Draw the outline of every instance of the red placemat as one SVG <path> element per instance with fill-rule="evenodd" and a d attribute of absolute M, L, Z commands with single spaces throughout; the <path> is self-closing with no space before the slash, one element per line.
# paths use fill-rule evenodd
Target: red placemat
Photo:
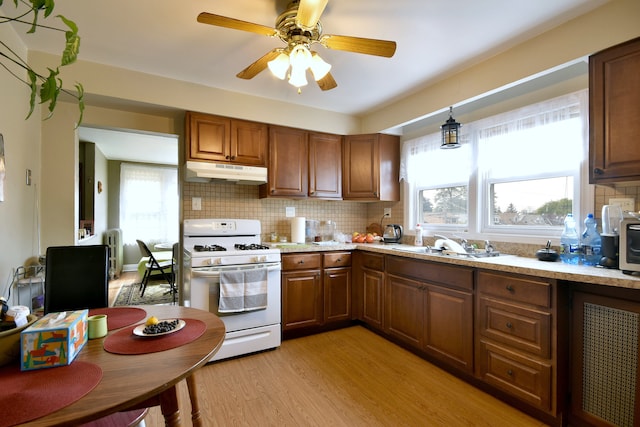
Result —
<path fill-rule="evenodd" d="M 71 365 L 24 372 L 20 371 L 20 364 L 6 365 L 0 369 L 0 407 L 4 409 L 0 418 L 0 427 L 10 426 L 33 420 L 56 411 L 78 400 L 91 391 L 100 381 L 102 377 L 102 369 L 96 364 L 80 361 L 74 361 Z"/>
<path fill-rule="evenodd" d="M 138 322 L 146 317 L 146 311 L 140 308 L 130 307 L 109 307 L 105 308 L 89 309 L 89 316 L 96 315 L 107 315 L 107 326 L 109 331 L 121 328 Z"/>
<path fill-rule="evenodd" d="M 116 332 L 110 335 L 104 340 L 103 345 L 104 349 L 111 353 L 133 355 L 157 352 L 172 349 L 188 343 L 200 337 L 206 331 L 206 324 L 200 320 L 194 319 L 183 319 L 186 324 L 183 328 L 171 334 L 154 337 L 141 337 L 133 334 L 133 330 L 137 325 L 131 326 Z"/>

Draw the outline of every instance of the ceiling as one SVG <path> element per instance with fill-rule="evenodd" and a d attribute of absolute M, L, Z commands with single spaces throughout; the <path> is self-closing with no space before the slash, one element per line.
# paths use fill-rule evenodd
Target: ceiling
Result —
<path fill-rule="evenodd" d="M 54 11 L 76 22 L 82 39 L 79 60 L 100 63 L 241 93 L 357 116 L 380 109 L 448 75 L 486 59 L 603 4 L 609 0 L 546 0 L 526 1 L 500 0 L 352 0 L 346 1 L 330 0 L 321 18 L 324 33 L 397 41 L 397 50 L 392 59 L 327 49 L 319 45 L 315 50 L 332 66 L 331 73 L 339 86 L 323 93 L 311 80 L 299 95 L 294 87 L 275 78 L 266 70 L 250 80 L 239 79 L 235 75 L 272 48 L 285 46 L 279 39 L 247 32 L 197 23 L 196 16 L 203 11 L 273 27 L 277 16 L 287 6 L 288 0 L 240 0 L 226 1 L 200 0 L 167 1 L 137 0 L 84 1 L 57 0 Z M 63 36 L 42 31 L 26 36 L 26 25 L 15 28 L 29 49 L 57 54 L 64 43 Z M 5 15 L 14 15 L 13 2 L 8 2 L 1 8 Z"/>

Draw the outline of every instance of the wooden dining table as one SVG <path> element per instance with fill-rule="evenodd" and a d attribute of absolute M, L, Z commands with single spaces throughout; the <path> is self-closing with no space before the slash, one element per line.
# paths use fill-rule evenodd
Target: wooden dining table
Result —
<path fill-rule="evenodd" d="M 181 306 L 157 305 L 134 306 L 146 310 L 146 317 L 155 316 L 159 319 L 196 319 L 202 321 L 206 326 L 204 333 L 192 341 L 172 349 L 142 354 L 117 354 L 106 351 L 103 346 L 104 341 L 111 335 L 126 328 L 110 331 L 107 337 L 89 340 L 76 359 L 98 365 L 102 370 L 102 378 L 96 387 L 83 397 L 71 404 L 50 414 L 26 423 L 20 426 L 55 426 L 83 424 L 118 412 L 160 405 L 167 426 L 181 426 L 181 416 L 179 408 L 176 385 L 182 380 L 186 380 L 191 400 L 191 417 L 194 426 L 202 426 L 203 422 L 201 418 L 195 384 L 194 372 L 207 363 L 220 347 L 224 339 L 225 329 L 223 322 L 215 315 L 206 311 Z"/>

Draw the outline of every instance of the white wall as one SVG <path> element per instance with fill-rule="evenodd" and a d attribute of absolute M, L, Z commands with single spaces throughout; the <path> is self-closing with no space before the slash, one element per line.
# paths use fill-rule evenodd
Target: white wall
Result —
<path fill-rule="evenodd" d="M 14 268 L 34 262 L 32 257 L 39 255 L 37 227 L 37 199 L 40 188 L 41 177 L 40 168 L 40 110 L 39 105 L 30 120 L 24 120 L 28 113 L 29 91 L 28 87 L 4 70 L 0 68 L 0 132 L 3 136 L 5 148 L 6 174 L 4 193 L 4 201 L 0 202 L 0 295 L 6 297 Z M 0 25 L 0 39 L 14 49 L 21 57 L 26 58 L 26 51 L 9 25 Z M 25 177 L 27 168 L 32 171 L 32 184 L 27 187 Z M 18 73 L 26 78 L 26 73 L 14 69 Z"/>

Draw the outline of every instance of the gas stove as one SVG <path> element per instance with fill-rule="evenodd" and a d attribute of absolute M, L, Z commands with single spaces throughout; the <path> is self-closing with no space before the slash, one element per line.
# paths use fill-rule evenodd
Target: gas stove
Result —
<path fill-rule="evenodd" d="M 191 260 L 192 267 L 201 266 L 230 265 L 259 263 L 280 261 L 280 251 L 261 244 L 261 226 L 259 220 L 233 219 L 192 219 L 184 221 L 184 247 Z"/>

